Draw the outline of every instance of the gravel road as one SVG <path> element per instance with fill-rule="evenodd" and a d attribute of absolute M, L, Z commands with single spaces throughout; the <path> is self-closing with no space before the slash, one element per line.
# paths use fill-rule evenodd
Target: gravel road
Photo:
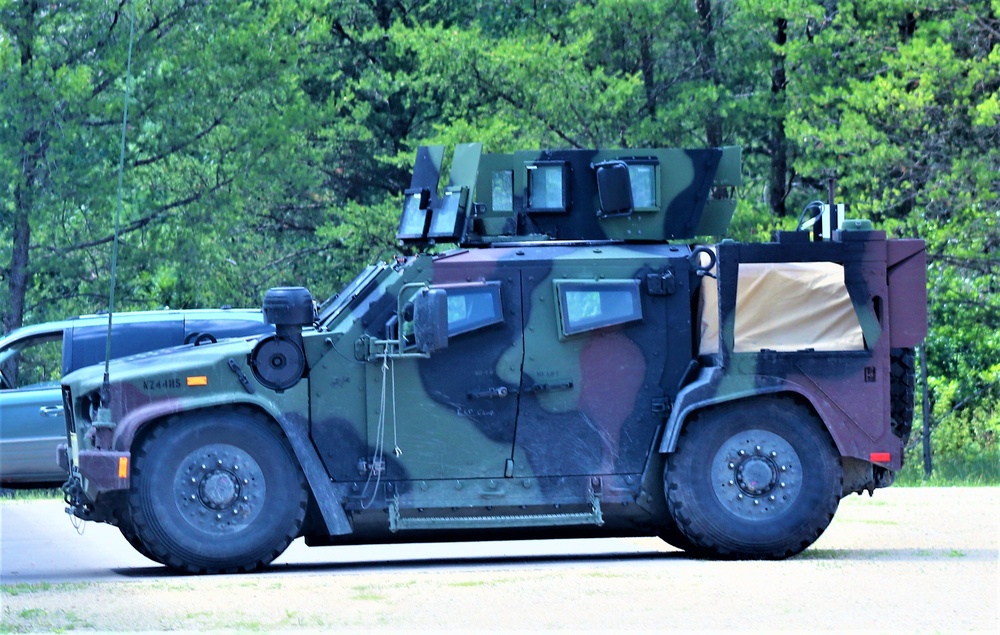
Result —
<path fill-rule="evenodd" d="M 201 632 L 290 631 L 393 632 L 420 631 L 543 631 L 660 632 L 677 630 L 927 632 L 1000 631 L 1000 488 L 890 488 L 871 497 L 845 498 L 832 525 L 814 546 L 796 558 L 780 562 L 715 562 L 691 560 L 655 539 L 437 545 L 436 556 L 422 555 L 422 546 L 367 547 L 361 553 L 345 547 L 310 549 L 296 543 L 270 570 L 254 575 L 201 577 L 169 575 L 145 560 L 145 567 L 117 569 L 117 577 L 96 582 L 25 580 L 3 564 L 1 632 L 84 631 L 197 631 Z M 13 534 L 12 525 L 26 510 L 7 507 L 41 503 L 0 503 L 0 539 Z M 16 545 L 3 544 L 7 561 Z"/>

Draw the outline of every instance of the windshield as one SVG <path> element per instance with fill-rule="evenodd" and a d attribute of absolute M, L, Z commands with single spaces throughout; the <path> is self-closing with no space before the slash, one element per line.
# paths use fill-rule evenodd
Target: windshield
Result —
<path fill-rule="evenodd" d="M 370 285 L 377 279 L 378 275 L 387 266 L 384 262 L 376 265 L 369 265 L 339 293 L 326 300 L 320 307 L 318 322 L 322 327 L 349 306 L 358 298 L 364 295 Z"/>

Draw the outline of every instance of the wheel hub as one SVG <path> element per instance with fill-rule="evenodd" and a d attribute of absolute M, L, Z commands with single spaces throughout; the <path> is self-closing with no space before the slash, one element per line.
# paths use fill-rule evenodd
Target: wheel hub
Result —
<path fill-rule="evenodd" d="M 802 465 L 799 456 L 788 442 L 781 436 L 765 430 L 753 429 L 732 436 L 721 445 L 712 462 L 713 489 L 720 504 L 728 511 L 738 517 L 747 520 L 761 520 L 780 514 L 791 506 L 797 498 L 802 486 Z"/>
<path fill-rule="evenodd" d="M 173 489 L 177 506 L 186 521 L 197 528 L 210 533 L 233 533 L 249 525 L 259 513 L 266 496 L 266 486 L 257 463 L 252 456 L 238 447 L 225 444 L 213 444 L 199 448 L 185 457 L 175 476 Z"/>
<path fill-rule="evenodd" d="M 777 485 L 778 467 L 770 457 L 762 456 L 751 456 L 736 465 L 734 470 L 735 476 L 735 484 L 746 494 L 752 496 L 760 496 L 771 492 Z"/>
<path fill-rule="evenodd" d="M 217 469 L 204 474 L 199 485 L 199 496 L 203 504 L 212 509 L 221 510 L 231 506 L 239 497 L 241 490 L 240 482 L 233 472 L 228 469 Z"/>

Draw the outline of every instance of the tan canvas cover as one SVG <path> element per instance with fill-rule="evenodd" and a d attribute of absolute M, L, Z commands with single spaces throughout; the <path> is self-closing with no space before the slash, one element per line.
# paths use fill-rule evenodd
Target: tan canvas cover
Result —
<path fill-rule="evenodd" d="M 835 263 L 757 263 L 741 264 L 738 277 L 734 352 L 755 352 L 761 350 L 792 351 L 810 348 L 820 351 L 849 350 L 862 350 L 864 346 L 862 331 L 844 282 L 843 266 Z M 701 286 L 701 337 L 700 354 L 710 354 L 718 351 L 718 292 L 715 280 L 706 278 Z"/>

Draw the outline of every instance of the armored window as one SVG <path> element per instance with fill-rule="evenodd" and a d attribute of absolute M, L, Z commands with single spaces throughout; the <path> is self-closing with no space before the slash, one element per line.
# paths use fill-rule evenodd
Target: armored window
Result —
<path fill-rule="evenodd" d="M 443 287 L 447 293 L 448 317 L 448 335 L 451 337 L 503 321 L 499 282 L 488 282 L 476 285 L 460 285 Z"/>
<path fill-rule="evenodd" d="M 565 336 L 642 319 L 641 305 L 639 291 L 639 282 L 635 280 L 573 281 L 563 280 L 555 282 L 559 307 L 559 314 L 561 333 Z"/>
<path fill-rule="evenodd" d="M 655 159 L 630 159 L 626 161 L 629 172 L 634 207 L 635 211 L 659 211 L 657 198 L 659 167 Z"/>
<path fill-rule="evenodd" d="M 497 212 L 513 212 L 513 171 L 509 170 L 499 170 L 492 173 L 492 211 Z"/>
<path fill-rule="evenodd" d="M 464 212 L 468 195 L 468 187 L 448 187 L 445 191 L 436 209 L 433 210 L 427 234 L 428 237 L 443 241 L 450 241 L 457 242 L 461 233 L 465 218 Z"/>
<path fill-rule="evenodd" d="M 405 191 L 404 206 L 398 231 L 397 238 L 401 240 L 423 239 L 427 228 L 428 213 L 427 209 L 430 203 L 430 191 L 425 188 L 413 188 Z"/>
<path fill-rule="evenodd" d="M 557 213 L 566 212 L 569 206 L 569 169 L 567 163 L 560 161 L 541 161 L 527 165 L 528 197 L 528 211 Z"/>

